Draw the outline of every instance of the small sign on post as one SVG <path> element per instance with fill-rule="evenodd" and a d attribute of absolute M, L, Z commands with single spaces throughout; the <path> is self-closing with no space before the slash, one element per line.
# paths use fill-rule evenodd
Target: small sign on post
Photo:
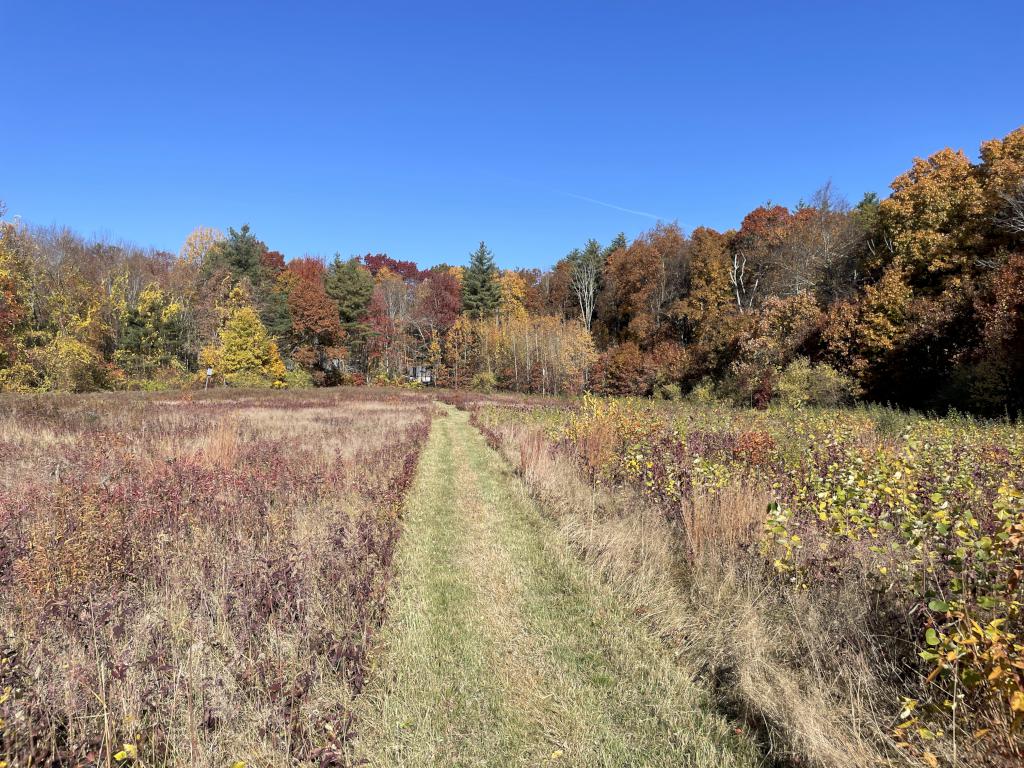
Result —
<path fill-rule="evenodd" d="M 215 370 L 211 367 L 206 368 L 206 379 L 205 383 L 204 390 L 208 389 L 211 380 Z"/>

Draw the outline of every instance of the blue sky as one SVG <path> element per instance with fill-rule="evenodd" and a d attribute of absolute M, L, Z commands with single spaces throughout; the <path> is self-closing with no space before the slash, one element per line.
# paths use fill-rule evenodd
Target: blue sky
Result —
<path fill-rule="evenodd" d="M 591 236 L 606 242 L 620 230 L 632 237 L 661 220 L 733 228 L 749 209 L 769 199 L 791 205 L 830 178 L 854 202 L 868 189 L 880 192 L 918 156 L 951 145 L 975 154 L 979 143 L 1024 125 L 1024 60 L 1020 55 L 1023 3 L 780 2 L 776 3 L 585 2 L 172 2 L 0 0 L 2 91 L 0 193 L 12 213 L 36 224 L 66 224 L 81 232 L 176 251 L 192 227 L 251 225 L 256 234 L 286 255 L 380 252 L 422 263 L 463 263 L 478 241 L 485 238 L 502 266 L 548 266 Z"/>

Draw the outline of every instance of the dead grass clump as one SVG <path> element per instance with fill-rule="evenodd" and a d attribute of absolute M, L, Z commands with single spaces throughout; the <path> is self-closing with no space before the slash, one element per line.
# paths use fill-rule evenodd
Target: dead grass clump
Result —
<path fill-rule="evenodd" d="M 204 437 L 202 444 L 197 446 L 194 450 L 209 466 L 227 470 L 235 466 L 237 461 L 239 448 L 239 430 L 237 421 L 233 419 L 219 420 L 215 425 Z"/>
<path fill-rule="evenodd" d="M 23 588 L 13 596 L 29 616 L 40 607 L 59 600 L 67 604 L 81 603 L 94 593 L 106 590 L 127 577 L 131 570 L 134 553 L 128 530 L 120 516 L 105 513 L 94 497 L 59 497 L 51 499 L 44 513 L 36 516 L 26 528 L 22 554 L 12 562 L 12 580 Z"/>
<path fill-rule="evenodd" d="M 734 482 L 718 490 L 697 489 L 691 498 L 680 503 L 680 531 L 691 559 L 697 560 L 711 554 L 717 555 L 723 552 L 745 552 L 757 543 L 763 524 L 765 511 L 771 500 L 770 495 L 762 488 L 740 482 Z"/>

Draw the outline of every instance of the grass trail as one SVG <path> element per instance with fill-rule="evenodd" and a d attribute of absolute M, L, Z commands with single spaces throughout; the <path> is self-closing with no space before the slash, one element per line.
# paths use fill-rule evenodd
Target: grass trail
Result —
<path fill-rule="evenodd" d="M 683 669 L 581 562 L 560 545 L 557 530 L 541 516 L 519 481 L 460 411 L 436 420 L 409 497 L 406 524 L 396 565 L 400 580 L 372 682 L 361 698 L 359 750 L 371 766 L 751 766 L 760 764 L 755 748 L 715 714 Z"/>

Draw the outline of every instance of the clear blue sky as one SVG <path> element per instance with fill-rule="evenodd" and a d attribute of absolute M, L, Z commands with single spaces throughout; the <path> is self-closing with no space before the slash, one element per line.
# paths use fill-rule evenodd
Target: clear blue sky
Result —
<path fill-rule="evenodd" d="M 978 143 L 1024 125 L 1024 4 L 977 2 L 596 2 L 356 2 L 193 2 L 0 0 L 0 96 L 0 196 L 14 213 L 35 224 L 66 224 L 81 232 L 177 251 L 185 235 L 200 223 L 224 229 L 248 222 L 259 237 L 288 256 L 377 251 L 422 263 L 462 263 L 478 241 L 485 238 L 502 266 L 548 266 L 590 236 L 606 242 L 620 229 L 632 237 L 662 218 L 685 226 L 736 227 L 746 211 L 768 199 L 791 205 L 829 178 L 854 202 L 868 189 L 879 192 L 917 156 L 951 145 L 975 154 Z"/>

